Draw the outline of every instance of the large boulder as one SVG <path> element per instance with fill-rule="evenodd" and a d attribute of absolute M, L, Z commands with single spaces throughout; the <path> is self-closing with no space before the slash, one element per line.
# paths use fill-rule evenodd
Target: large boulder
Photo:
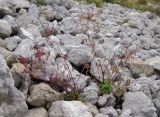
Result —
<path fill-rule="evenodd" d="M 5 38 L 10 36 L 12 32 L 11 26 L 7 21 L 3 20 L 0 19 L 0 37 Z"/>
<path fill-rule="evenodd" d="M 153 104 L 152 102 L 153 101 L 148 98 L 150 97 L 148 97 L 142 92 L 127 92 L 126 94 L 125 92 L 124 99 L 124 103 L 122 105 L 123 110 L 130 109 L 132 113 L 131 115 L 134 116 L 152 117 L 157 117 L 157 115 L 155 111 L 156 111 L 156 109 Z"/>
<path fill-rule="evenodd" d="M 0 77 L 1 75 L 0 80 L 0 108 L 1 112 L 0 110 L 0 115 L 7 117 L 14 116 L 18 117 L 22 115 L 21 114 L 27 111 L 28 107 L 26 103 L 25 98 L 22 92 L 21 92 L 14 87 L 14 83 L 10 70 L 5 61 L 3 57 L 0 54 Z"/>
<path fill-rule="evenodd" d="M 72 117 L 93 117 L 91 113 L 86 105 L 79 101 L 55 101 L 57 102 L 53 102 L 51 108 L 49 110 L 49 117 L 57 117 L 61 116 Z"/>

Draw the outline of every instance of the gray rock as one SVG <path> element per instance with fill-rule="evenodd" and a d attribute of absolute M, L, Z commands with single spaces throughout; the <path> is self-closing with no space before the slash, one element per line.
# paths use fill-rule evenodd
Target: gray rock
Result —
<path fill-rule="evenodd" d="M 56 70 L 53 70 L 53 75 L 60 77 L 62 79 L 68 80 L 69 81 L 68 83 L 73 85 L 73 86 L 77 85 L 75 86 L 78 87 L 80 89 L 84 89 L 88 83 L 90 79 L 90 77 L 88 76 L 84 76 L 86 75 L 81 74 L 72 67 L 70 63 L 66 60 L 62 58 L 57 58 L 56 60 L 56 64 L 57 64 L 54 69 Z M 74 85 L 73 83 L 74 80 Z M 69 74 L 71 75 L 68 75 Z"/>
<path fill-rule="evenodd" d="M 54 101 L 60 100 L 61 98 L 61 94 L 52 89 L 50 86 L 44 83 L 39 83 L 41 84 L 33 85 L 30 87 L 30 94 L 27 99 L 27 101 L 30 105 L 38 107 L 47 106 L 45 105 L 50 104 Z"/>
<path fill-rule="evenodd" d="M 128 109 L 126 110 L 125 110 L 121 113 L 119 117 L 130 117 L 131 111 L 132 110 Z"/>
<path fill-rule="evenodd" d="M 157 56 L 146 60 L 145 63 L 146 63 L 153 67 L 154 69 L 159 70 L 160 70 L 160 60 L 159 62 L 160 58 L 159 56 Z"/>
<path fill-rule="evenodd" d="M 13 55 L 15 54 L 9 51 L 4 48 L 0 48 L 0 53 L 5 59 L 7 63 L 7 65 L 10 65 L 17 62 L 17 59 L 15 55 Z"/>
<path fill-rule="evenodd" d="M 25 70 L 25 66 L 23 64 L 17 63 L 13 63 L 15 64 L 12 64 L 11 72 L 15 83 L 15 87 L 19 87 L 22 75 L 22 74 L 24 71 Z"/>
<path fill-rule="evenodd" d="M 110 116 L 106 115 L 100 113 L 95 116 L 96 117 L 108 117 Z"/>
<path fill-rule="evenodd" d="M 84 88 L 83 95 L 84 95 L 86 100 L 91 103 L 94 104 L 97 102 L 98 98 L 99 89 L 97 85 L 95 84 L 92 85 Z"/>
<path fill-rule="evenodd" d="M 40 9 L 40 16 L 41 16 L 45 17 L 48 21 L 52 21 L 54 19 L 54 15 L 52 7 L 48 5 L 49 6 L 42 6 Z"/>
<path fill-rule="evenodd" d="M 31 14 L 27 13 L 26 14 L 20 15 L 18 15 L 18 19 L 17 17 L 15 21 L 17 23 L 18 27 L 22 27 L 25 28 L 30 24 L 39 25 L 40 27 L 40 20 L 37 20 L 39 19 L 35 16 Z"/>
<path fill-rule="evenodd" d="M 17 36 L 12 37 L 6 38 L 4 42 L 5 42 L 6 46 L 6 47 L 9 51 L 13 51 L 18 45 L 21 41 L 21 39 Z"/>
<path fill-rule="evenodd" d="M 94 58 L 94 59 L 91 63 L 91 67 L 90 72 L 92 75 L 96 77 L 96 79 L 100 81 L 101 83 L 103 80 L 104 79 L 109 79 L 109 75 L 111 75 L 109 73 L 110 69 L 109 71 L 110 65 L 108 62 L 109 61 L 104 59 L 98 58 Z"/>
<path fill-rule="evenodd" d="M 141 76 L 141 74 L 145 74 L 147 76 L 152 75 L 154 71 L 153 67 L 151 65 L 147 64 L 143 61 L 139 60 L 134 61 L 136 60 L 129 62 L 128 61 L 128 66 L 133 75 L 133 76 L 138 77 L 136 76 Z"/>
<path fill-rule="evenodd" d="M 29 1 L 25 0 L 21 1 L 23 0 L 15 0 L 17 1 L 13 0 L 10 0 L 10 4 L 13 5 L 16 9 L 25 8 L 29 8 L 30 6 L 30 5 Z"/>
<path fill-rule="evenodd" d="M 126 48 L 125 48 L 121 45 L 117 45 L 116 47 L 115 45 L 114 52 L 114 56 L 119 57 L 120 57 L 124 56 L 126 52 Z"/>
<path fill-rule="evenodd" d="M 29 15 L 31 15 L 35 17 L 36 18 L 40 17 L 39 16 L 39 7 L 34 4 L 31 4 L 30 8 L 28 10 Z"/>
<path fill-rule="evenodd" d="M 41 35 L 39 26 L 37 26 L 33 24 L 29 24 L 27 28 L 26 27 L 26 31 L 27 31 L 33 35 L 34 37 L 41 38 Z"/>
<path fill-rule="evenodd" d="M 12 10 L 5 4 L 2 4 L 0 1 L 0 16 L 1 18 L 5 16 L 6 15 L 11 15 L 12 14 Z M 3 2 L 3 1 L 2 0 L 2 2 Z"/>
<path fill-rule="evenodd" d="M 0 38 L 0 47 L 5 48 L 6 48 L 6 45 L 4 40 Z"/>
<path fill-rule="evenodd" d="M 8 22 L 4 20 L 0 20 L 0 37 L 5 38 L 10 36 L 12 32 L 11 26 Z"/>
<path fill-rule="evenodd" d="M 72 47 L 76 46 L 76 47 L 81 44 L 81 40 L 80 40 L 69 34 L 63 34 L 61 35 L 56 35 L 56 37 L 60 40 L 58 44 L 58 45 L 62 46 L 74 46 Z M 67 47 L 66 48 L 66 52 L 68 50 Z M 85 47 L 86 47 L 86 46 L 85 45 Z"/>
<path fill-rule="evenodd" d="M 124 99 L 124 103 L 122 105 L 123 110 L 130 109 L 131 109 L 132 114 L 130 115 L 134 116 L 138 116 L 151 117 L 157 117 L 157 115 L 155 111 L 156 111 L 156 109 L 153 104 L 152 102 L 153 101 L 148 98 L 150 97 L 148 97 L 142 92 L 127 92 L 126 94 L 125 92 Z"/>
<path fill-rule="evenodd" d="M 109 106 L 108 107 L 110 106 L 114 107 L 116 104 L 116 98 L 111 94 L 104 94 L 103 96 L 99 96 L 98 101 L 97 102 L 99 107 Z"/>
<path fill-rule="evenodd" d="M 20 28 L 18 32 L 18 36 L 23 39 L 29 39 L 33 40 L 34 38 L 32 34 L 27 31 L 23 28 Z"/>
<path fill-rule="evenodd" d="M 49 110 L 49 117 L 56 117 L 60 116 L 75 117 L 93 117 L 88 108 L 86 105 L 79 101 L 55 101 L 57 102 L 53 102 L 51 108 Z"/>
<path fill-rule="evenodd" d="M 91 112 L 93 116 L 97 115 L 99 113 L 97 107 L 96 106 L 91 104 L 92 103 L 86 102 L 85 104 L 88 108 L 90 112 Z"/>
<path fill-rule="evenodd" d="M 30 87 L 32 82 L 31 83 L 31 78 L 28 74 L 24 74 L 21 76 L 20 83 L 19 90 L 23 93 L 26 99 L 27 99 L 29 88 Z"/>
<path fill-rule="evenodd" d="M 19 13 L 19 15 L 27 14 L 25 13 L 27 12 L 26 9 L 21 8 L 18 13 Z"/>
<path fill-rule="evenodd" d="M 0 67 L 1 65 L 0 72 L 1 77 L 0 80 L 0 96 L 1 94 L 0 101 L 0 111 L 1 109 L 0 113 L 1 115 L 6 117 L 15 116 L 18 114 L 20 114 L 26 111 L 27 111 L 28 107 L 26 103 L 25 98 L 22 92 L 21 92 L 14 87 L 14 82 L 12 77 L 11 72 L 4 59 L 1 55 L 0 57 Z"/>
<path fill-rule="evenodd" d="M 69 50 L 68 57 L 68 61 L 72 63 L 77 66 L 81 66 L 86 64 L 92 61 L 93 59 L 93 54 L 91 49 L 87 46 L 80 46 L 76 48 L 71 50 L 70 52 Z"/>
<path fill-rule="evenodd" d="M 100 108 L 99 112 L 100 110 L 100 113 L 110 116 L 108 117 L 118 117 L 118 114 L 116 110 L 112 107 L 107 107 L 103 108 Z"/>
<path fill-rule="evenodd" d="M 40 107 L 42 108 L 37 108 L 29 110 L 24 116 L 25 117 L 48 117 L 48 114 L 46 110 L 45 109 L 45 108 Z"/>
<path fill-rule="evenodd" d="M 15 55 L 17 56 L 30 57 L 33 55 L 33 52 L 31 51 L 34 46 L 35 45 L 33 41 L 29 39 L 25 39 L 21 41 L 21 42 L 17 47 L 14 52 Z"/>
<path fill-rule="evenodd" d="M 19 29 L 18 25 L 15 21 L 15 18 L 9 15 L 6 15 L 3 19 L 7 21 L 8 21 L 8 22 L 11 26 L 12 30 L 12 34 L 17 34 L 18 33 L 18 29 Z"/>
<path fill-rule="evenodd" d="M 53 13 L 56 20 L 62 20 L 62 19 L 67 17 L 70 16 L 69 12 L 67 10 L 64 6 L 59 6 L 55 4 L 55 5 L 52 6 L 54 12 Z"/>
<path fill-rule="evenodd" d="M 75 18 L 71 17 L 67 17 L 63 19 L 61 23 L 61 29 L 64 33 L 69 34 L 76 35 L 77 34 L 84 33 L 84 30 L 86 29 L 83 29 L 84 27 L 83 28 L 79 22 L 81 21 L 79 21 Z"/>

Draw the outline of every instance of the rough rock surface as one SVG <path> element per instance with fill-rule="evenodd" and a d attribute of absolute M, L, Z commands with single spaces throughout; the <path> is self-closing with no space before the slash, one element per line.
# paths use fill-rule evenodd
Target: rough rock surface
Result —
<path fill-rule="evenodd" d="M 142 12 L 126 8 L 116 4 L 105 3 L 101 9 L 94 4 L 85 4 L 76 0 L 46 0 L 45 5 L 39 5 L 39 2 L 36 3 L 37 0 L 0 0 L 0 117 L 60 117 L 58 116 L 72 117 L 156 117 L 160 116 L 160 27 L 160 17 L 150 12 Z M 105 84 L 104 80 L 110 80 L 114 90 L 105 94 L 102 87 L 108 89 L 109 84 Z M 84 101 L 67 101 L 80 99 Z"/>
<path fill-rule="evenodd" d="M 51 88 L 51 87 L 44 83 L 43 83 L 36 85 L 32 85 L 30 88 L 30 94 L 27 99 L 27 101 L 30 105 L 38 107 L 45 106 L 48 104 L 50 104 L 54 101 L 60 100 L 61 98 L 61 94 L 58 93 Z"/>
<path fill-rule="evenodd" d="M 9 37 L 11 35 L 12 31 L 11 27 L 9 23 L 7 21 L 3 20 L 0 19 L 0 37 L 5 38 L 5 37 Z"/>
<path fill-rule="evenodd" d="M 65 116 L 70 117 L 74 116 L 75 117 L 81 117 L 79 116 L 86 117 L 93 117 L 91 113 L 89 111 L 88 107 L 81 102 L 79 101 L 55 101 L 57 102 L 53 102 L 51 107 L 49 111 L 49 117 Z"/>
<path fill-rule="evenodd" d="M 156 111 L 156 109 L 153 104 L 151 100 L 142 92 L 129 92 L 125 94 L 124 97 L 123 109 L 125 110 L 127 109 L 131 109 L 132 116 L 140 116 L 151 117 L 151 116 L 153 117 L 157 117 L 157 115 L 155 111 Z"/>

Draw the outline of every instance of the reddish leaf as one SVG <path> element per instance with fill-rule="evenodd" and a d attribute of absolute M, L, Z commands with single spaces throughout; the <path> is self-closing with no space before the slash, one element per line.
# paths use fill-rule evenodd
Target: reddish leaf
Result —
<path fill-rule="evenodd" d="M 36 57 L 39 58 L 43 56 L 44 54 L 45 56 L 45 52 L 41 51 L 42 50 L 37 50 L 37 52 L 35 54 Z"/>
<path fill-rule="evenodd" d="M 30 61 L 30 59 L 26 57 L 20 56 L 19 55 L 18 59 L 21 64 L 28 64 Z"/>

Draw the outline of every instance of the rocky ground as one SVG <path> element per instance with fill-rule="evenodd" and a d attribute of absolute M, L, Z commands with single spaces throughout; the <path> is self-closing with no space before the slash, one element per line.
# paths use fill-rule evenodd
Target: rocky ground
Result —
<path fill-rule="evenodd" d="M 122 7 L 116 4 L 107 4 L 102 8 L 97 8 L 94 4 L 90 5 L 82 4 L 73 0 L 47 0 L 47 6 L 41 6 L 26 0 L 0 0 L 0 117 L 156 117 L 160 116 L 160 40 L 160 18 L 149 12 L 141 12 Z M 104 79 L 112 81 L 114 87 L 112 91 L 108 92 L 102 92 L 100 85 L 103 84 Z M 64 96 L 65 93 L 76 91 L 84 98 L 71 101 Z M 124 65 L 119 65 L 121 61 Z"/>

